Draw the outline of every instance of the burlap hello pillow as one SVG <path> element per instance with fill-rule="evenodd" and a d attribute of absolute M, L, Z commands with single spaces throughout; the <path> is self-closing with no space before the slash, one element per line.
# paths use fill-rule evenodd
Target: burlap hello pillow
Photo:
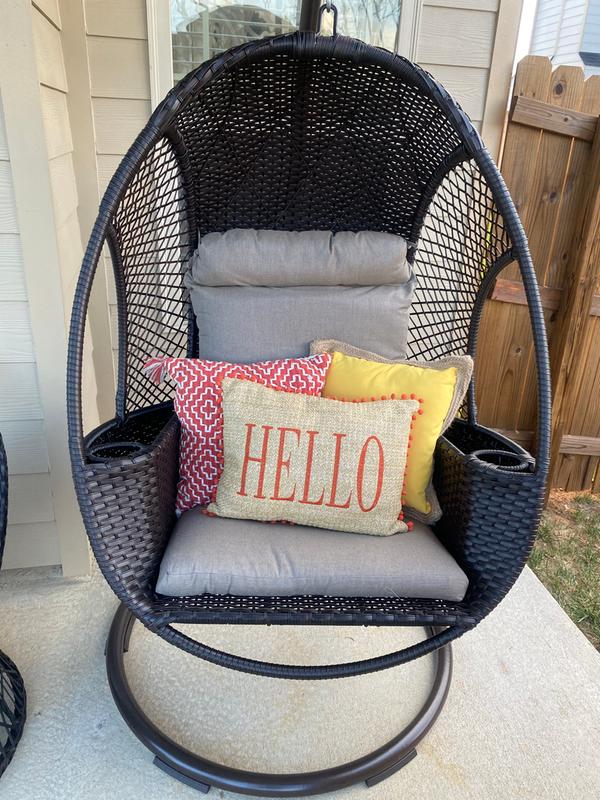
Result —
<path fill-rule="evenodd" d="M 281 520 L 335 530 L 378 535 L 389 535 L 409 529 L 401 518 L 402 492 L 411 427 L 419 409 L 419 403 L 412 400 L 383 400 L 375 402 L 343 402 L 271 389 L 248 380 L 225 378 L 222 383 L 224 466 L 217 488 L 216 499 L 208 508 L 208 513 L 242 519 Z"/>

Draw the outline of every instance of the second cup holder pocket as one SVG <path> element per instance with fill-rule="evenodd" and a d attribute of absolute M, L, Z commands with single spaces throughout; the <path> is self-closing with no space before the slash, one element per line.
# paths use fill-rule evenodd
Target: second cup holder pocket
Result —
<path fill-rule="evenodd" d="M 120 458 L 130 458 L 140 454 L 144 450 L 144 446 L 136 442 L 120 441 L 114 442 L 107 442 L 103 444 L 92 445 L 89 451 L 91 458 L 96 461 L 108 461 Z"/>
<path fill-rule="evenodd" d="M 480 460 L 493 466 L 501 471 L 512 472 L 520 472 L 529 471 L 535 464 L 533 457 L 527 454 L 513 452 L 506 450 L 483 449 L 475 451 L 471 454 Z"/>

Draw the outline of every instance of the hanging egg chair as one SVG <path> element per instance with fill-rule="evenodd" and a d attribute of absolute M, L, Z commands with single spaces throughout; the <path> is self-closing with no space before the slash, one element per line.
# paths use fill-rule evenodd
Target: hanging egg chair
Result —
<path fill-rule="evenodd" d="M 526 563 L 539 522 L 549 461 L 550 389 L 546 335 L 536 280 L 523 229 L 501 175 L 468 117 L 438 82 L 409 60 L 354 39 L 298 32 L 238 46 L 199 66 L 170 91 L 132 145 L 108 187 L 86 251 L 76 291 L 70 332 L 68 370 L 68 417 L 74 481 L 89 540 L 100 569 L 122 604 L 113 622 L 107 652 L 109 679 L 119 710 L 162 768 L 199 789 L 215 786 L 249 794 L 289 796 L 324 792 L 363 780 L 372 785 L 407 763 L 443 705 L 450 679 L 450 643 L 474 627 L 502 601 Z M 443 514 L 432 531 L 468 577 L 468 590 L 461 601 L 395 596 L 380 597 L 199 595 L 172 598 L 155 592 L 158 570 L 176 521 L 179 428 L 168 386 L 156 386 L 141 369 L 149 354 L 198 357 L 198 329 L 181 276 L 202 235 L 242 228 L 293 231 L 380 231 L 404 236 L 418 282 L 410 313 L 408 356 L 427 360 L 467 352 L 477 361 L 477 335 L 485 300 L 502 268 L 516 262 L 524 284 L 535 348 L 538 406 L 535 461 L 517 444 L 478 423 L 473 383 L 458 417 L 436 444 L 434 482 Z M 395 666 L 437 652 L 437 676 L 427 702 L 413 724 L 387 745 L 355 762 L 303 775 L 259 774 L 217 765 L 189 752 L 164 735 L 142 712 L 129 690 L 122 660 L 135 619 L 174 646 L 217 665 L 263 676 L 290 679 L 322 679 L 354 676 Z M 425 626 L 432 635 L 405 649 L 354 663 L 307 665 L 268 663 L 220 651 L 199 642 L 179 630 L 185 624 Z M 82 362 L 85 321 L 92 284 L 105 244 L 110 252 L 117 298 L 118 360 L 115 417 L 87 435 L 82 428 Z"/>

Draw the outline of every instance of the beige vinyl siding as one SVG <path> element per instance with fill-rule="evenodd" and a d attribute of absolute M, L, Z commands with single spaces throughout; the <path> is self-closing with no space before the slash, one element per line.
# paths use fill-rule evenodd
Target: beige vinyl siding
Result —
<path fill-rule="evenodd" d="M 48 454 L 43 422 L 43 420 L 5 420 L 1 422 L 3 439 L 8 458 L 10 492 L 17 481 L 19 475 L 48 474 Z"/>
<path fill-rule="evenodd" d="M 60 29 L 61 25 L 61 20 L 58 0 L 35 0 L 34 5 L 54 24 L 56 28 Z"/>
<path fill-rule="evenodd" d="M 40 84 L 65 92 L 67 91 L 67 81 L 62 52 L 59 29 L 34 5 L 32 9 L 32 21 L 36 62 Z"/>
<path fill-rule="evenodd" d="M 22 255 L 19 235 L 15 233 L 0 233 L 0 298 L 5 302 L 26 301 L 27 298 L 22 263 Z M 4 166 L 9 164 L 3 161 L 0 154 L 0 186 L 4 185 L 1 174 Z M 0 189 L 0 203 L 3 193 Z"/>
<path fill-rule="evenodd" d="M 101 197 L 104 193 L 109 183 L 120 163 L 122 159 L 122 155 L 98 154 L 97 155 L 97 166 L 98 186 Z"/>
<path fill-rule="evenodd" d="M 600 74 L 600 67 L 589 64 L 589 54 L 600 54 L 600 4 L 593 0 L 538 0 L 532 35 L 530 53 L 549 57 L 555 66 L 562 65 L 582 66 L 587 76 Z M 585 64 L 580 54 L 584 54 L 587 64 Z"/>
<path fill-rule="evenodd" d="M 8 524 L 7 537 L 2 569 L 59 565 L 61 560 L 57 525 L 55 521 L 51 522 Z"/>
<path fill-rule="evenodd" d="M 477 129 L 481 131 L 487 146 L 494 157 L 498 157 L 510 83 L 512 66 L 521 10 L 522 0 L 423 0 L 420 25 L 418 36 L 416 60 L 446 87 L 470 117 Z"/>
<path fill-rule="evenodd" d="M 107 36 L 89 36 L 88 41 L 88 49 L 92 95 L 95 97 L 149 100 L 149 74 L 147 40 L 115 38 Z"/>
<path fill-rule="evenodd" d="M 480 126 L 483 120 L 496 27 L 498 4 L 497 0 L 424 0 L 417 50 L 417 61 L 447 88 L 475 123 Z"/>
<path fill-rule="evenodd" d="M 147 120 L 150 112 L 149 100 L 114 98 L 103 98 L 94 98 L 93 103 L 96 134 L 96 146 L 99 164 L 105 165 L 104 156 L 109 156 L 112 163 L 118 163 L 121 159 Z"/>
<path fill-rule="evenodd" d="M 4 568 L 61 565 L 65 575 L 80 575 L 89 572 L 89 553 L 73 488 L 68 454 L 65 412 L 65 371 L 67 331 L 74 285 L 81 264 L 82 248 L 78 211 L 79 204 L 69 103 L 69 85 L 64 56 L 62 0 L 36 0 L 32 3 L 12 3 L 2 10 L 6 36 L 0 58 L 2 74 L 11 78 L 2 84 L 5 129 L 0 137 L 0 238 L 0 288 L 8 287 L 0 300 L 0 426 L 7 449 L 9 465 L 9 522 Z M 83 389 L 85 414 L 97 424 L 96 390 L 93 373 Z"/>
<path fill-rule="evenodd" d="M 28 307 L 26 302 L 0 302 L 0 363 L 29 362 L 34 362 L 33 348 Z"/>
<path fill-rule="evenodd" d="M 85 14 L 90 80 L 95 133 L 98 186 L 101 197 L 124 155 L 150 115 L 150 71 L 149 67 L 145 0 L 85 0 Z M 116 302 L 110 260 L 105 255 L 109 307 L 110 311 L 114 365 L 116 371 Z"/>
<path fill-rule="evenodd" d="M 39 473 L 37 474 L 26 474 L 20 475 L 18 480 L 11 480 L 9 487 L 9 523 L 16 524 L 37 524 L 54 522 L 54 508 L 50 482 L 48 473 Z M 32 505 L 32 498 L 35 498 L 36 503 Z"/>
<path fill-rule="evenodd" d="M 33 341 L 12 175 L 2 107 L 0 98 L 0 427 L 7 454 L 9 470 L 9 510 L 6 546 L 3 564 L 4 569 L 26 566 L 54 565 L 60 561 L 55 514 L 50 484 L 49 465 L 43 426 L 43 414 L 38 385 Z"/>
<path fill-rule="evenodd" d="M 68 332 L 73 298 L 83 256 L 83 248 L 78 211 L 79 202 L 74 160 L 74 149 L 68 99 L 69 89 L 63 49 L 62 32 L 53 20 L 60 20 L 59 14 L 50 18 L 39 11 L 39 3 L 33 3 L 33 25 L 38 73 L 40 84 L 40 98 L 52 195 L 56 238 L 60 263 L 65 327 Z M 97 394 L 91 356 L 91 347 L 88 339 L 84 353 L 86 369 L 84 379 L 84 415 L 89 429 L 98 423 L 95 400 Z"/>
<path fill-rule="evenodd" d="M 146 0 L 85 0 L 86 25 L 89 35 L 146 40 L 147 38 L 146 11 Z"/>
<path fill-rule="evenodd" d="M 77 219 L 78 198 L 73 159 L 73 143 L 67 101 L 68 87 L 62 47 L 60 30 L 34 6 L 33 11 L 33 26 L 36 45 L 36 56 L 40 86 L 40 97 L 53 202 L 57 241 L 59 245 L 59 252 L 66 327 L 68 323 L 74 288 L 83 255 L 80 231 Z"/>

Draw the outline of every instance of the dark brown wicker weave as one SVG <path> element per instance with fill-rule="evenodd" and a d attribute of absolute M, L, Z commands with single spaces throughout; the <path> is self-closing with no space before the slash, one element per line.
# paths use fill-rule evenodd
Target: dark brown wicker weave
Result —
<path fill-rule="evenodd" d="M 23 680 L 17 668 L 11 659 L 0 650 L 0 778 L 11 761 L 22 734 L 26 718 L 26 694 Z M 0 565 L 1 567 L 6 534 L 8 507 L 8 468 L 6 454 L 3 443 L 2 436 L 0 434 Z"/>
<path fill-rule="evenodd" d="M 550 402 L 546 337 L 536 281 L 522 227 L 500 174 L 467 116 L 434 78 L 407 60 L 356 40 L 296 33 L 238 47 L 199 67 L 166 96 L 136 140 L 108 186 L 86 253 L 76 292 L 69 343 L 68 411 L 74 480 L 88 535 L 99 566 L 122 603 L 150 629 L 187 652 L 225 666 L 274 677 L 319 678 L 354 675 L 403 663 L 446 644 L 474 626 L 500 602 L 523 568 L 537 529 L 548 465 Z M 513 261 L 519 265 L 529 306 L 538 372 L 537 460 L 533 461 L 518 445 L 478 424 L 473 390 L 462 415 L 436 447 L 435 483 L 444 513 L 435 531 L 469 576 L 471 588 L 462 603 L 406 598 L 271 597 L 203 596 L 171 599 L 154 593 L 157 571 L 173 525 L 178 456 L 178 424 L 169 401 L 171 390 L 153 385 L 139 368 L 153 354 L 198 356 L 195 325 L 182 284 L 182 271 L 201 234 L 235 228 L 255 228 L 389 231 L 406 237 L 419 279 L 409 335 L 409 355 L 427 359 L 465 351 L 474 355 L 483 302 L 500 270 Z M 308 666 L 269 664 L 218 652 L 177 631 L 172 623 L 203 623 L 443 626 L 431 639 L 401 651 L 354 664 Z M 105 242 L 111 253 L 118 299 L 119 360 L 115 418 L 84 438 L 82 429 L 81 380 L 85 318 L 93 279 Z"/>

